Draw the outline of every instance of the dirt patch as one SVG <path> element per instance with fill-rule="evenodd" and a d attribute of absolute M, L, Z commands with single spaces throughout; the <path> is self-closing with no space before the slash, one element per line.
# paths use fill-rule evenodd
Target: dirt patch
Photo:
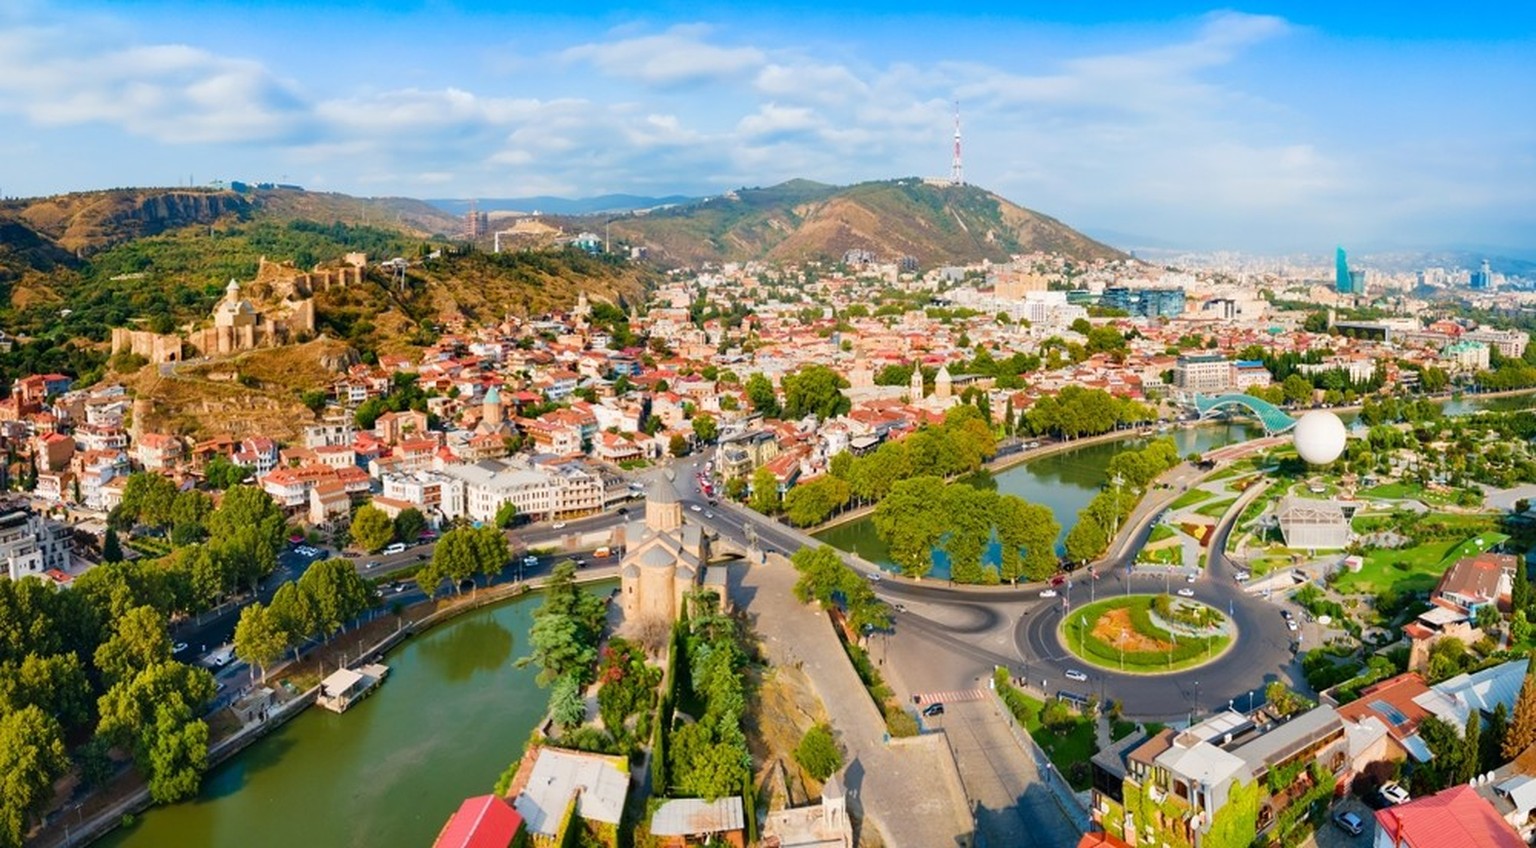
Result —
<path fill-rule="evenodd" d="M 759 764 L 755 778 L 756 785 L 765 789 L 770 810 L 806 804 L 820 795 L 820 784 L 803 772 L 793 758 L 793 752 L 806 731 L 816 723 L 826 721 L 826 713 L 802 670 L 792 667 L 772 667 L 762 671 L 757 687 L 757 697 L 746 719 L 748 743 L 755 763 Z"/>
<path fill-rule="evenodd" d="M 1111 609 L 1100 616 L 1093 627 L 1093 635 L 1115 648 L 1130 652 L 1165 652 L 1173 647 L 1170 643 L 1150 637 L 1138 632 L 1133 625 L 1129 608 Z"/>

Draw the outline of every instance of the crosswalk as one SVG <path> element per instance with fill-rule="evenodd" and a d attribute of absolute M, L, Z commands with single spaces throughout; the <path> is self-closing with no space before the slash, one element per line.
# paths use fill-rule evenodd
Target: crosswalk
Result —
<path fill-rule="evenodd" d="M 925 705 L 933 703 L 951 703 L 973 701 L 978 701 L 985 698 L 985 690 L 977 689 L 958 690 L 924 693 L 919 693 L 914 696 L 918 705 Z"/>

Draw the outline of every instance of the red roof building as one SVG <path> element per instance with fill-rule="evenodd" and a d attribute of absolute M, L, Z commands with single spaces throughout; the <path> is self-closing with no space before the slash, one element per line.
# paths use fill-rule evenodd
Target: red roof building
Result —
<path fill-rule="evenodd" d="M 1375 844 L 1406 848 L 1524 848 L 1525 842 L 1488 802 L 1469 786 L 1459 785 L 1433 795 L 1377 811 L 1375 815 L 1380 830 Z"/>
<path fill-rule="evenodd" d="M 509 848 L 524 824 L 521 815 L 504 800 L 494 795 L 484 795 L 465 800 L 457 811 L 444 826 L 433 844 L 433 848 Z"/>

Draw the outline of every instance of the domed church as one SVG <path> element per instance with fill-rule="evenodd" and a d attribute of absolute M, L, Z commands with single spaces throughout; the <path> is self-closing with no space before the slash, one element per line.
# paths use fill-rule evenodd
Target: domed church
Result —
<path fill-rule="evenodd" d="M 648 488 L 643 519 L 629 523 L 625 528 L 625 553 L 621 569 L 621 604 L 626 622 L 636 622 L 654 617 L 675 621 L 683 605 L 685 595 L 699 584 L 709 558 L 709 539 L 703 528 L 696 524 L 685 524 L 681 498 L 668 471 L 656 479 Z"/>

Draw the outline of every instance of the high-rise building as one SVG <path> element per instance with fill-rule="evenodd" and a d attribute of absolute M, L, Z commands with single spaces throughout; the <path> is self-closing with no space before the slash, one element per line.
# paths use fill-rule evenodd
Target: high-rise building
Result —
<path fill-rule="evenodd" d="M 1351 276 L 1344 247 L 1337 247 L 1336 252 L 1336 273 L 1335 280 L 1337 293 L 1346 294 L 1353 292 Z"/>
<path fill-rule="evenodd" d="M 1492 274 L 1489 261 L 1485 259 L 1482 262 L 1478 270 L 1471 273 L 1470 280 L 1470 288 L 1474 290 L 1485 291 L 1492 288 Z"/>
<path fill-rule="evenodd" d="M 1122 310 L 1131 316 L 1152 318 L 1159 317 L 1178 317 L 1185 311 L 1185 291 L 1181 287 L 1136 289 L 1115 285 L 1104 290 L 1099 302 L 1100 306 Z"/>

